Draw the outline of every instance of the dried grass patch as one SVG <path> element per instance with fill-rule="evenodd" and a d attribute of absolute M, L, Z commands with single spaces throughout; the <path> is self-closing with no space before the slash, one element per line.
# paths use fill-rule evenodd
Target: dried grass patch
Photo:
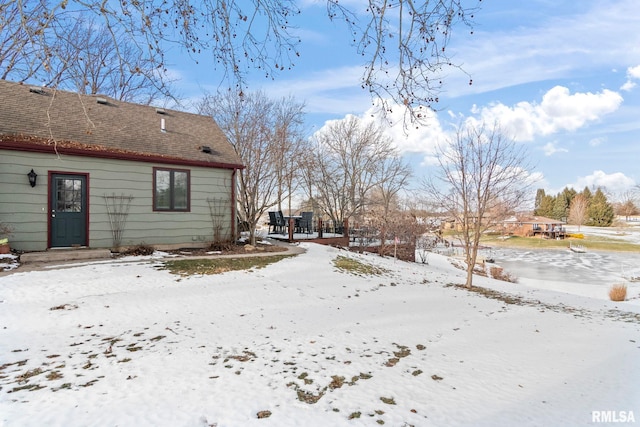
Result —
<path fill-rule="evenodd" d="M 613 301 L 617 302 L 624 301 L 626 300 L 627 292 L 627 286 L 624 284 L 614 284 L 609 290 L 609 298 Z"/>

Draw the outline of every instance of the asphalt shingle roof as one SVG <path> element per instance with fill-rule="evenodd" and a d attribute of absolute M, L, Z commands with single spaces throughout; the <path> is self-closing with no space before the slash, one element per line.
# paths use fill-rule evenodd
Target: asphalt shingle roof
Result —
<path fill-rule="evenodd" d="M 155 107 L 118 101 L 102 95 L 87 95 L 47 88 L 38 88 L 0 79 L 0 149 L 3 141 L 18 141 L 22 144 L 60 144 L 59 146 L 95 152 L 114 153 L 176 160 L 180 163 L 190 163 L 223 167 L 241 167 L 241 160 L 219 127 L 211 117 L 165 109 L 161 115 Z M 211 153 L 202 152 L 203 145 L 210 147 Z M 166 131 L 160 129 L 163 120 Z"/>

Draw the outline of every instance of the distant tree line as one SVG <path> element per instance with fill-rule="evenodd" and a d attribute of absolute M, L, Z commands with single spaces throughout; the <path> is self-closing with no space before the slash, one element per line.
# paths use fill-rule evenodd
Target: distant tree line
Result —
<path fill-rule="evenodd" d="M 622 201 L 615 204 L 610 203 L 607 196 L 602 188 L 597 188 L 594 193 L 586 186 L 580 193 L 572 188 L 566 187 L 555 196 L 546 194 L 543 189 L 538 189 L 536 194 L 534 211 L 534 215 L 565 221 L 573 225 L 604 226 L 611 226 L 614 221 L 616 214 L 628 217 L 639 212 L 632 198 L 624 197 Z"/>

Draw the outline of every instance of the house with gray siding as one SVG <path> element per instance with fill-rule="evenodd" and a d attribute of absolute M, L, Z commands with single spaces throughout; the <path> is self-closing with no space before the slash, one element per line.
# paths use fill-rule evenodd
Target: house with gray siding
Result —
<path fill-rule="evenodd" d="M 241 160 L 221 130 L 211 117 L 119 101 L 101 95 L 85 95 L 48 88 L 37 87 L 0 80 L 0 220 L 12 227 L 11 248 L 24 251 L 39 251 L 61 247 L 120 248 L 146 244 L 157 248 L 204 247 L 213 242 L 232 240 L 236 235 L 235 186 L 237 172 L 242 166 Z"/>

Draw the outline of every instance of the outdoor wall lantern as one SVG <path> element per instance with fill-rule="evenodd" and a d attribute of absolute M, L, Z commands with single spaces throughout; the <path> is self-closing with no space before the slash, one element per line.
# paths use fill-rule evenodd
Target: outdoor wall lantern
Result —
<path fill-rule="evenodd" d="M 37 175 L 32 168 L 31 171 L 27 174 L 28 176 L 29 182 L 32 188 L 36 186 Z"/>

